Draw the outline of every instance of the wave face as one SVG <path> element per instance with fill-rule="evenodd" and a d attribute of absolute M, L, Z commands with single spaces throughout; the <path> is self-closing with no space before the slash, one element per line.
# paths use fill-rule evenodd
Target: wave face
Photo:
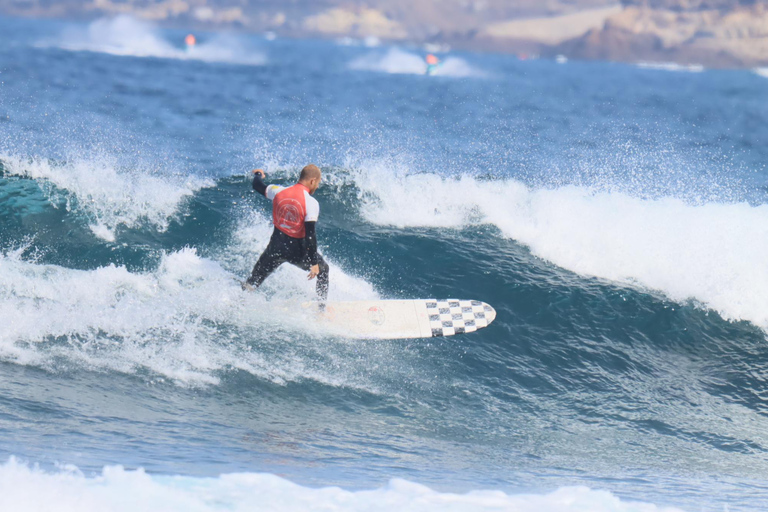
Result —
<path fill-rule="evenodd" d="M 34 498 L 87 496 L 92 507 L 109 508 L 129 492 L 174 509 L 190 503 L 202 510 L 238 508 L 258 496 L 277 507 L 398 508 L 476 510 L 761 510 L 768 495 L 768 422 L 764 400 L 768 370 L 768 274 L 763 260 L 768 248 L 764 81 L 752 72 L 667 73 L 616 64 L 526 61 L 491 55 L 451 56 L 482 72 L 484 80 L 416 76 L 416 53 L 306 41 L 273 40 L 264 66 L 244 66 L 234 58 L 208 63 L 189 58 L 130 59 L 111 51 L 72 51 L 39 43 L 54 34 L 87 33 L 94 25 L 0 20 L 10 43 L 0 48 L 0 353 L 1 501 L 17 491 Z M 239 288 L 270 239 L 270 204 L 251 190 L 250 169 L 264 167 L 270 182 L 288 185 L 309 161 L 321 165 L 319 248 L 330 264 L 332 300 L 434 297 L 478 299 L 493 304 L 499 316 L 489 328 L 461 337 L 390 341 L 350 340 L 324 332 L 291 305 L 314 299 L 314 286 L 303 271 L 285 264 L 254 294 Z M 134 50 L 177 39 L 178 33 L 150 28 L 147 43 L 125 43 Z M 395 72 L 349 65 L 393 56 Z"/>
<path fill-rule="evenodd" d="M 435 175 L 412 175 L 380 183 L 367 169 L 354 178 L 360 185 L 358 194 L 365 219 L 374 224 L 404 229 L 417 227 L 465 229 L 487 225 L 495 226 L 503 237 L 521 242 L 535 255 L 582 276 L 596 277 L 661 293 L 681 304 L 691 303 L 718 313 L 727 320 L 746 320 L 763 329 L 768 330 L 768 288 L 768 271 L 761 257 L 768 249 L 768 205 L 751 205 L 746 202 L 691 204 L 673 197 L 645 199 L 618 192 L 605 192 L 586 187 L 570 186 L 553 189 L 533 189 L 517 180 L 479 180 L 470 176 L 446 178 Z"/>

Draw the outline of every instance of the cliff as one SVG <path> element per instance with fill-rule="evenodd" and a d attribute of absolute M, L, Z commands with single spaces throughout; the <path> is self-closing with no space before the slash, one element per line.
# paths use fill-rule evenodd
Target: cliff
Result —
<path fill-rule="evenodd" d="M 582 36 L 560 45 L 558 50 L 576 57 L 597 59 L 620 60 L 669 61 L 681 63 L 698 63 L 710 66 L 762 66 L 768 64 L 768 2 L 763 1 L 709 0 L 650 0 L 646 2 L 635 0 L 625 2 L 621 11 L 607 18 L 602 28 L 592 29 Z"/>

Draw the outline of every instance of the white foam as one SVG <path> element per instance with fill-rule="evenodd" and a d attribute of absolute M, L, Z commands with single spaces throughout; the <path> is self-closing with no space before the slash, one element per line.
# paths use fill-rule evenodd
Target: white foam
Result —
<path fill-rule="evenodd" d="M 680 64 L 672 62 L 638 62 L 637 66 L 644 69 L 649 69 L 665 71 L 680 72 L 688 72 L 699 73 L 705 70 L 704 66 L 699 64 Z"/>
<path fill-rule="evenodd" d="M 460 77 L 485 77 L 486 73 L 469 64 L 466 60 L 456 57 L 449 57 L 442 61 L 442 63 L 433 74 L 437 76 Z"/>
<path fill-rule="evenodd" d="M 89 51 L 122 56 L 148 57 L 230 63 L 250 65 L 263 65 L 267 60 L 263 53 L 251 47 L 243 38 L 227 34 L 217 35 L 188 49 L 172 44 L 153 25 L 127 15 L 121 15 L 114 18 L 99 19 L 93 22 L 85 29 L 68 29 L 55 41 L 46 40 L 40 43 L 41 46 L 52 46 L 73 51 Z"/>
<path fill-rule="evenodd" d="M 691 300 L 718 313 L 728 320 L 748 320 L 768 331 L 768 267 L 764 263 L 768 251 L 768 205 L 752 206 L 745 203 L 708 203 L 692 205 L 675 198 L 642 199 L 620 192 L 599 192 L 586 187 L 569 186 L 552 189 L 532 189 L 515 180 L 484 181 L 465 176 L 454 180 L 427 174 L 378 179 L 374 167 L 353 177 L 360 191 L 362 214 L 372 223 L 402 227 L 461 227 L 493 223 L 503 235 L 527 245 L 534 254 L 581 275 L 598 277 L 660 291 L 675 301 L 684 302 Z"/>
<path fill-rule="evenodd" d="M 212 62 L 223 62 L 248 65 L 263 65 L 267 63 L 267 58 L 263 53 L 252 48 L 244 38 L 231 34 L 218 34 L 208 40 L 202 42 L 187 50 L 184 56 L 174 58 L 182 58 Z"/>
<path fill-rule="evenodd" d="M 423 485 L 400 479 L 393 479 L 385 486 L 370 490 L 349 491 L 338 487 L 311 488 L 298 485 L 276 475 L 264 473 L 240 473 L 224 474 L 216 478 L 202 478 L 182 476 L 154 476 L 142 470 L 127 470 L 120 466 L 106 466 L 99 475 L 87 476 L 71 465 L 63 466 L 58 472 L 46 472 L 11 459 L 0 467 L 0 509 L 18 512 L 53 510 L 60 512 L 85 512 L 153 510 L 189 512 L 267 510 L 274 512 L 315 511 L 347 511 L 458 512 L 507 511 L 524 512 L 679 512 L 679 509 L 623 500 L 607 491 L 592 490 L 586 487 L 564 487 L 548 494 L 526 494 L 512 495 L 499 491 L 478 490 L 462 494 L 437 492 Z"/>
<path fill-rule="evenodd" d="M 344 358 L 347 348 L 344 340 L 328 339 L 320 343 L 316 336 L 323 336 L 309 319 L 297 317 L 295 310 L 277 301 L 267 302 L 264 295 L 243 293 L 238 279 L 215 261 L 200 257 L 194 249 L 188 248 L 164 256 L 156 270 L 130 273 L 126 268 L 112 265 L 91 270 L 78 270 L 23 260 L 23 248 L 0 256 L 0 360 L 59 370 L 73 365 L 95 371 L 115 371 L 131 374 L 149 371 L 152 378 L 169 379 L 179 384 L 196 386 L 218 383 L 222 373 L 236 369 L 276 383 L 309 379 L 336 386 L 346 386 L 375 391 L 377 386 L 355 368 L 346 373 L 333 358 Z M 264 284 L 279 290 L 276 297 L 293 303 L 314 298 L 314 282 L 307 281 L 306 272 L 293 268 L 282 268 Z M 359 278 L 351 277 L 332 264 L 331 298 L 375 294 L 369 284 Z M 267 237 L 258 239 L 253 249 L 231 259 L 244 261 L 248 267 L 254 264 Z M 235 254 L 242 248 L 234 247 L 226 251 Z"/>
<path fill-rule="evenodd" d="M 349 69 L 372 71 L 394 74 L 411 74 L 424 75 L 427 71 L 427 64 L 422 56 L 396 48 L 390 48 L 384 55 L 379 52 L 371 53 L 358 57 L 349 64 Z M 435 75 L 454 77 L 478 77 L 485 76 L 483 72 L 473 67 L 463 59 L 456 57 L 447 57 L 436 70 Z"/>
<path fill-rule="evenodd" d="M 34 179 L 39 183 L 55 207 L 63 202 L 68 209 L 85 214 L 89 218 L 91 231 L 98 237 L 110 241 L 115 241 L 115 231 L 118 226 L 133 228 L 143 225 L 147 225 L 164 232 L 185 201 L 201 188 L 214 186 L 214 181 L 192 177 L 168 176 L 159 175 L 151 171 L 135 169 L 131 171 L 120 168 L 114 160 L 105 156 L 93 159 L 72 160 L 62 164 L 54 164 L 50 160 L 38 158 L 32 159 L 0 154 L 6 174 Z"/>

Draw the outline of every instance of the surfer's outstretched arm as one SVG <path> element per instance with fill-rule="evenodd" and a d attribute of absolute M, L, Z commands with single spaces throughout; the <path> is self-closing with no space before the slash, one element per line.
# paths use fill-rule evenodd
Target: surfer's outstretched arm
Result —
<path fill-rule="evenodd" d="M 253 182 L 253 189 L 270 200 L 273 200 L 279 192 L 286 188 L 277 184 L 268 185 L 263 182 L 266 174 L 262 169 L 256 169 L 252 171 L 254 175 Z"/>

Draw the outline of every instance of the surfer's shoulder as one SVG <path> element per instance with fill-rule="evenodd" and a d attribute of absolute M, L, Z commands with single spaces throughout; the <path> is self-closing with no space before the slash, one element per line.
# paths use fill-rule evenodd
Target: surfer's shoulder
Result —
<path fill-rule="evenodd" d="M 274 184 L 272 184 L 267 186 L 265 191 L 265 195 L 268 199 L 273 200 L 277 194 L 286 188 L 282 186 Z"/>
<path fill-rule="evenodd" d="M 305 221 L 310 222 L 315 222 L 318 220 L 320 211 L 320 206 L 318 201 L 312 195 L 305 191 L 305 204 L 306 212 Z"/>

